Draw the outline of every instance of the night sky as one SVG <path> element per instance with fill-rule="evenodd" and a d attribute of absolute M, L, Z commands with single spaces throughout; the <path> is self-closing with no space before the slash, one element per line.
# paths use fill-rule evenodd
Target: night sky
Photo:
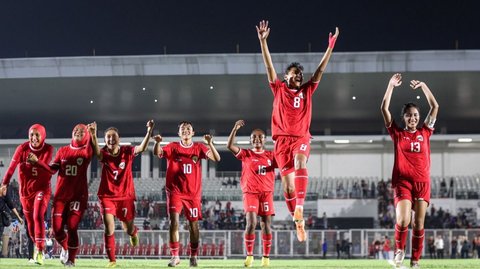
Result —
<path fill-rule="evenodd" d="M 260 19 L 269 19 L 271 28 L 269 43 L 271 52 L 321 52 L 326 49 L 329 32 L 338 26 L 341 32 L 335 51 L 360 51 L 433 50 L 470 49 L 480 49 L 480 1 L 294 1 L 257 1 L 245 0 L 185 1 L 181 0 L 169 1 L 79 0 L 37 1 L 2 1 L 0 5 L 0 58 L 70 56 L 80 56 L 95 55 L 129 55 L 170 54 L 236 53 L 238 43 L 239 53 L 260 53 L 255 27 Z"/>

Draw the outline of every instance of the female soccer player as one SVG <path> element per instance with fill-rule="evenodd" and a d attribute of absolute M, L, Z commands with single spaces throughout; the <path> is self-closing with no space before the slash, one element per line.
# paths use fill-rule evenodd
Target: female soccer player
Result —
<path fill-rule="evenodd" d="M 13 156 L 9 167 L 3 179 L 1 192 L 8 186 L 17 166 L 19 165 L 19 194 L 25 217 L 28 224 L 29 233 L 36 246 L 36 252 L 34 255 L 35 262 L 40 265 L 44 264 L 45 232 L 44 217 L 51 194 L 51 189 L 50 185 L 51 175 L 47 170 L 41 168 L 36 164 L 30 162 L 34 154 L 41 160 L 46 163 L 50 163 L 53 153 L 53 147 L 45 142 L 46 136 L 46 131 L 43 125 L 35 124 L 28 129 L 29 141 L 18 146 Z"/>
<path fill-rule="evenodd" d="M 412 209 L 414 213 L 412 225 L 413 230 L 411 264 L 412 268 L 417 268 L 423 247 L 424 235 L 424 223 L 426 211 L 430 200 L 430 140 L 438 112 L 439 106 L 431 91 L 424 82 L 413 80 L 409 83 L 412 89 L 421 89 L 425 95 L 430 107 L 430 110 L 423 124 L 418 128 L 420 120 L 420 111 L 416 104 L 412 103 L 405 104 L 402 110 L 402 120 L 405 126 L 401 128 L 395 123 L 389 110 L 390 102 L 394 88 L 401 85 L 402 74 L 397 73 L 390 79 L 381 105 L 381 109 L 385 124 L 394 144 L 395 159 L 392 176 L 392 186 L 394 190 L 394 198 L 396 209 L 396 220 L 395 231 L 396 251 L 394 260 L 396 267 L 401 267 L 405 254 L 406 237 L 408 232 L 408 226 L 412 218 Z"/>
<path fill-rule="evenodd" d="M 309 130 L 311 122 L 312 104 L 312 97 L 322 77 L 333 51 L 339 32 L 337 27 L 334 36 L 330 33 L 328 47 L 317 68 L 308 82 L 303 85 L 303 67 L 298 63 L 292 63 L 286 68 L 283 81 L 279 79 L 273 65 L 267 42 L 270 31 L 267 21 L 261 21 L 256 28 L 261 47 L 264 63 L 266 67 L 269 84 L 274 96 L 271 126 L 272 126 L 272 137 L 275 142 L 274 154 L 281 172 L 282 181 L 286 203 L 296 225 L 298 241 L 306 241 L 305 224 L 303 214 L 303 207 L 307 191 L 308 181 L 307 161 L 310 153 L 310 140 L 311 136 Z"/>
<path fill-rule="evenodd" d="M 148 143 L 153 131 L 154 123 L 152 119 L 146 123 L 147 132 L 142 142 L 139 146 L 120 146 L 120 139 L 118 130 L 113 126 L 105 130 L 105 142 L 106 144 L 101 150 L 98 145 L 97 134 L 97 126 L 95 122 L 88 125 L 88 129 L 92 139 L 93 150 L 98 159 L 102 164 L 101 180 L 98 192 L 98 196 L 100 201 L 105 229 L 104 239 L 106 252 L 110 262 L 107 265 L 108 268 L 116 267 L 115 246 L 114 232 L 115 228 L 114 217 L 117 217 L 122 223 L 124 231 L 130 236 L 130 242 L 132 246 L 137 246 L 139 241 L 137 232 L 138 230 L 134 224 L 135 212 L 135 206 L 134 202 L 136 199 L 132 171 L 133 158 L 147 149 Z"/>
<path fill-rule="evenodd" d="M 257 215 L 261 216 L 261 222 L 263 249 L 263 255 L 261 264 L 264 268 L 269 266 L 269 256 L 271 248 L 272 239 L 271 228 L 272 217 L 275 213 L 273 199 L 274 191 L 275 171 L 276 165 L 273 152 L 264 149 L 266 138 L 265 132 L 260 129 L 255 129 L 251 132 L 250 141 L 252 149 L 242 149 L 234 145 L 237 131 L 246 124 L 243 120 L 238 120 L 235 124 L 228 139 L 227 148 L 234 154 L 236 158 L 242 161 L 242 168 L 241 185 L 243 196 L 244 209 L 246 213 L 246 226 L 244 238 L 247 252 L 247 256 L 244 263 L 245 267 L 253 267 L 253 253 L 255 238 L 255 230 L 257 223 Z"/>
<path fill-rule="evenodd" d="M 72 131 L 71 145 L 62 147 L 59 149 L 53 162 L 49 166 L 40 160 L 35 159 L 32 161 L 37 163 L 52 174 L 58 172 L 56 188 L 53 204 L 52 217 L 52 227 L 56 241 L 62 246 L 60 257 L 60 261 L 67 267 L 75 267 L 75 259 L 78 248 L 79 239 L 77 230 L 82 217 L 87 207 L 88 193 L 88 181 L 87 177 L 88 167 L 91 161 L 93 152 L 90 146 L 90 136 L 86 125 L 82 124 L 77 124 Z M 64 230 L 64 224 L 66 224 L 68 235 Z"/>
<path fill-rule="evenodd" d="M 195 133 L 191 123 L 184 121 L 179 124 L 178 134 L 180 138 L 180 142 L 173 142 L 163 147 L 159 146 L 163 138 L 159 135 L 155 136 L 154 155 L 160 158 L 165 158 L 167 161 L 166 182 L 167 206 L 170 224 L 169 229 L 169 242 L 171 258 L 168 264 L 169 267 L 175 267 L 180 263 L 179 250 L 179 217 L 183 208 L 185 216 L 189 222 L 190 244 L 190 267 L 198 267 L 197 257 L 199 241 L 199 229 L 198 220 L 202 220 L 201 204 L 202 184 L 202 176 L 201 159 L 209 159 L 216 162 L 220 161 L 220 156 L 213 143 L 213 138 L 210 134 L 204 135 L 204 140 L 208 147 L 202 143 L 194 142 L 192 140 Z"/>

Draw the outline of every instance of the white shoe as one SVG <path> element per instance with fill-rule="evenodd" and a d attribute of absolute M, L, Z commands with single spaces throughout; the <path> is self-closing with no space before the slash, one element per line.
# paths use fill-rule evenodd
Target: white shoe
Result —
<path fill-rule="evenodd" d="M 61 263 L 65 265 L 67 263 L 68 259 L 68 250 L 66 250 L 62 248 L 61 251 L 60 256 L 59 258 Z"/>
<path fill-rule="evenodd" d="M 404 251 L 399 249 L 395 253 L 394 259 L 394 263 L 396 268 L 400 268 L 402 266 L 404 258 L 405 258 L 405 253 Z"/>
<path fill-rule="evenodd" d="M 63 265 L 66 267 L 75 267 L 75 264 L 73 262 L 69 261 L 68 261 Z"/>
<path fill-rule="evenodd" d="M 35 262 L 35 260 L 31 258 L 28 260 L 28 263 L 34 264 Z"/>

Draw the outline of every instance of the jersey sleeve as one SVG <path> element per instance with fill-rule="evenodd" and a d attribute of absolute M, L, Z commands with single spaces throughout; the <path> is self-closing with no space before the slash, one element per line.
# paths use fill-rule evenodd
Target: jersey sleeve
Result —
<path fill-rule="evenodd" d="M 167 146 L 162 147 L 162 151 L 160 155 L 159 153 L 158 156 L 160 158 L 169 158 L 167 157 L 171 156 L 172 149 L 173 147 L 173 143 L 170 143 L 166 145 Z"/>
<path fill-rule="evenodd" d="M 247 154 L 247 150 L 245 150 L 241 148 L 238 149 L 240 149 L 238 153 L 233 155 L 239 160 L 243 160 L 246 156 Z"/>
<path fill-rule="evenodd" d="M 312 94 L 317 90 L 319 83 L 320 82 L 314 82 L 310 79 L 307 83 L 304 84 L 305 90 L 305 92 Z"/>
<path fill-rule="evenodd" d="M 390 126 L 391 127 L 387 127 L 387 131 L 388 131 L 392 139 L 392 140 L 396 140 L 395 139 L 398 135 L 399 131 L 399 127 L 398 126 L 394 120 L 392 120 L 392 122 Z"/>
<path fill-rule="evenodd" d="M 431 129 L 428 125 L 429 124 L 424 123 L 422 127 L 422 131 L 425 132 L 423 133 L 429 137 L 433 134 L 434 130 L 433 126 Z"/>
<path fill-rule="evenodd" d="M 17 147 L 15 152 L 13 156 L 9 166 L 2 181 L 2 184 L 7 185 L 10 183 L 11 178 L 13 175 L 17 166 L 21 161 L 23 149 L 22 145 L 21 145 Z"/>
<path fill-rule="evenodd" d="M 52 166 L 60 166 L 61 164 L 61 160 L 63 152 L 63 148 L 61 148 L 57 151 L 57 155 L 56 153 L 54 160 L 49 164 Z"/>
<path fill-rule="evenodd" d="M 269 85 L 271 90 L 274 95 L 275 96 L 282 85 L 283 82 L 277 78 L 274 82 L 270 82 Z"/>
<path fill-rule="evenodd" d="M 198 144 L 200 145 L 200 154 L 199 158 L 202 159 L 208 159 L 208 153 L 210 152 L 210 148 L 205 145 L 202 143 Z"/>

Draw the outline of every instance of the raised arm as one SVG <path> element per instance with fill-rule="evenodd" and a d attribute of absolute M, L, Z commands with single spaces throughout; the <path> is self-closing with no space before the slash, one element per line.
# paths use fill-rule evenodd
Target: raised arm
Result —
<path fill-rule="evenodd" d="M 94 122 L 87 125 L 88 130 L 90 133 L 91 139 L 91 143 L 93 151 L 98 160 L 100 161 L 103 159 L 103 155 L 99 148 L 97 136 L 97 126 L 96 122 Z"/>
<path fill-rule="evenodd" d="M 311 81 L 315 83 L 317 83 L 321 80 L 323 73 L 326 68 L 330 58 L 333 51 L 334 46 L 339 34 L 339 30 L 336 26 L 335 34 L 329 33 L 329 45 L 320 62 L 315 72 L 313 73 Z"/>
<path fill-rule="evenodd" d="M 434 125 L 436 120 L 439 108 L 439 105 L 430 89 L 429 88 L 425 83 L 417 80 L 412 80 L 410 84 L 410 86 L 414 89 L 416 89 L 421 88 L 426 97 L 430 107 L 430 110 L 428 114 L 425 119 L 425 123 L 429 128 L 433 128 Z"/>
<path fill-rule="evenodd" d="M 270 31 L 270 29 L 268 26 L 268 21 L 262 20 L 256 28 L 261 47 L 262 54 L 267 73 L 268 78 L 269 82 L 273 82 L 277 79 L 277 75 L 275 70 L 273 64 L 270 53 L 268 48 L 267 39 L 269 35 Z"/>
<path fill-rule="evenodd" d="M 227 145 L 227 149 L 229 149 L 232 153 L 236 155 L 240 150 L 240 148 L 234 145 L 235 141 L 236 134 L 239 129 L 245 125 L 245 122 L 242 120 L 237 120 L 228 138 Z"/>
<path fill-rule="evenodd" d="M 210 134 L 206 134 L 205 136 L 204 134 L 204 140 L 207 144 L 210 149 L 210 151 L 207 156 L 210 160 L 214 161 L 219 162 L 220 160 L 221 159 L 219 154 L 215 147 L 213 142 L 213 138 Z"/>
<path fill-rule="evenodd" d="M 391 98 L 394 88 L 400 86 L 402 83 L 401 78 L 402 80 L 401 74 L 397 73 L 393 75 L 389 81 L 381 106 L 381 110 L 384 120 L 385 125 L 386 127 L 390 127 L 392 123 L 392 118 L 391 114 L 389 110 L 390 102 Z"/>
<path fill-rule="evenodd" d="M 154 121 L 153 120 L 149 120 L 146 125 L 147 128 L 147 132 L 141 144 L 135 147 L 135 154 L 139 154 L 143 152 L 147 149 L 150 138 L 152 135 L 154 125 Z"/>
<path fill-rule="evenodd" d="M 160 156 L 163 155 L 163 150 L 160 144 L 161 141 L 162 143 L 162 137 L 161 135 L 157 135 L 153 137 L 153 138 L 155 142 L 153 150 L 153 154 L 156 156 Z"/>

